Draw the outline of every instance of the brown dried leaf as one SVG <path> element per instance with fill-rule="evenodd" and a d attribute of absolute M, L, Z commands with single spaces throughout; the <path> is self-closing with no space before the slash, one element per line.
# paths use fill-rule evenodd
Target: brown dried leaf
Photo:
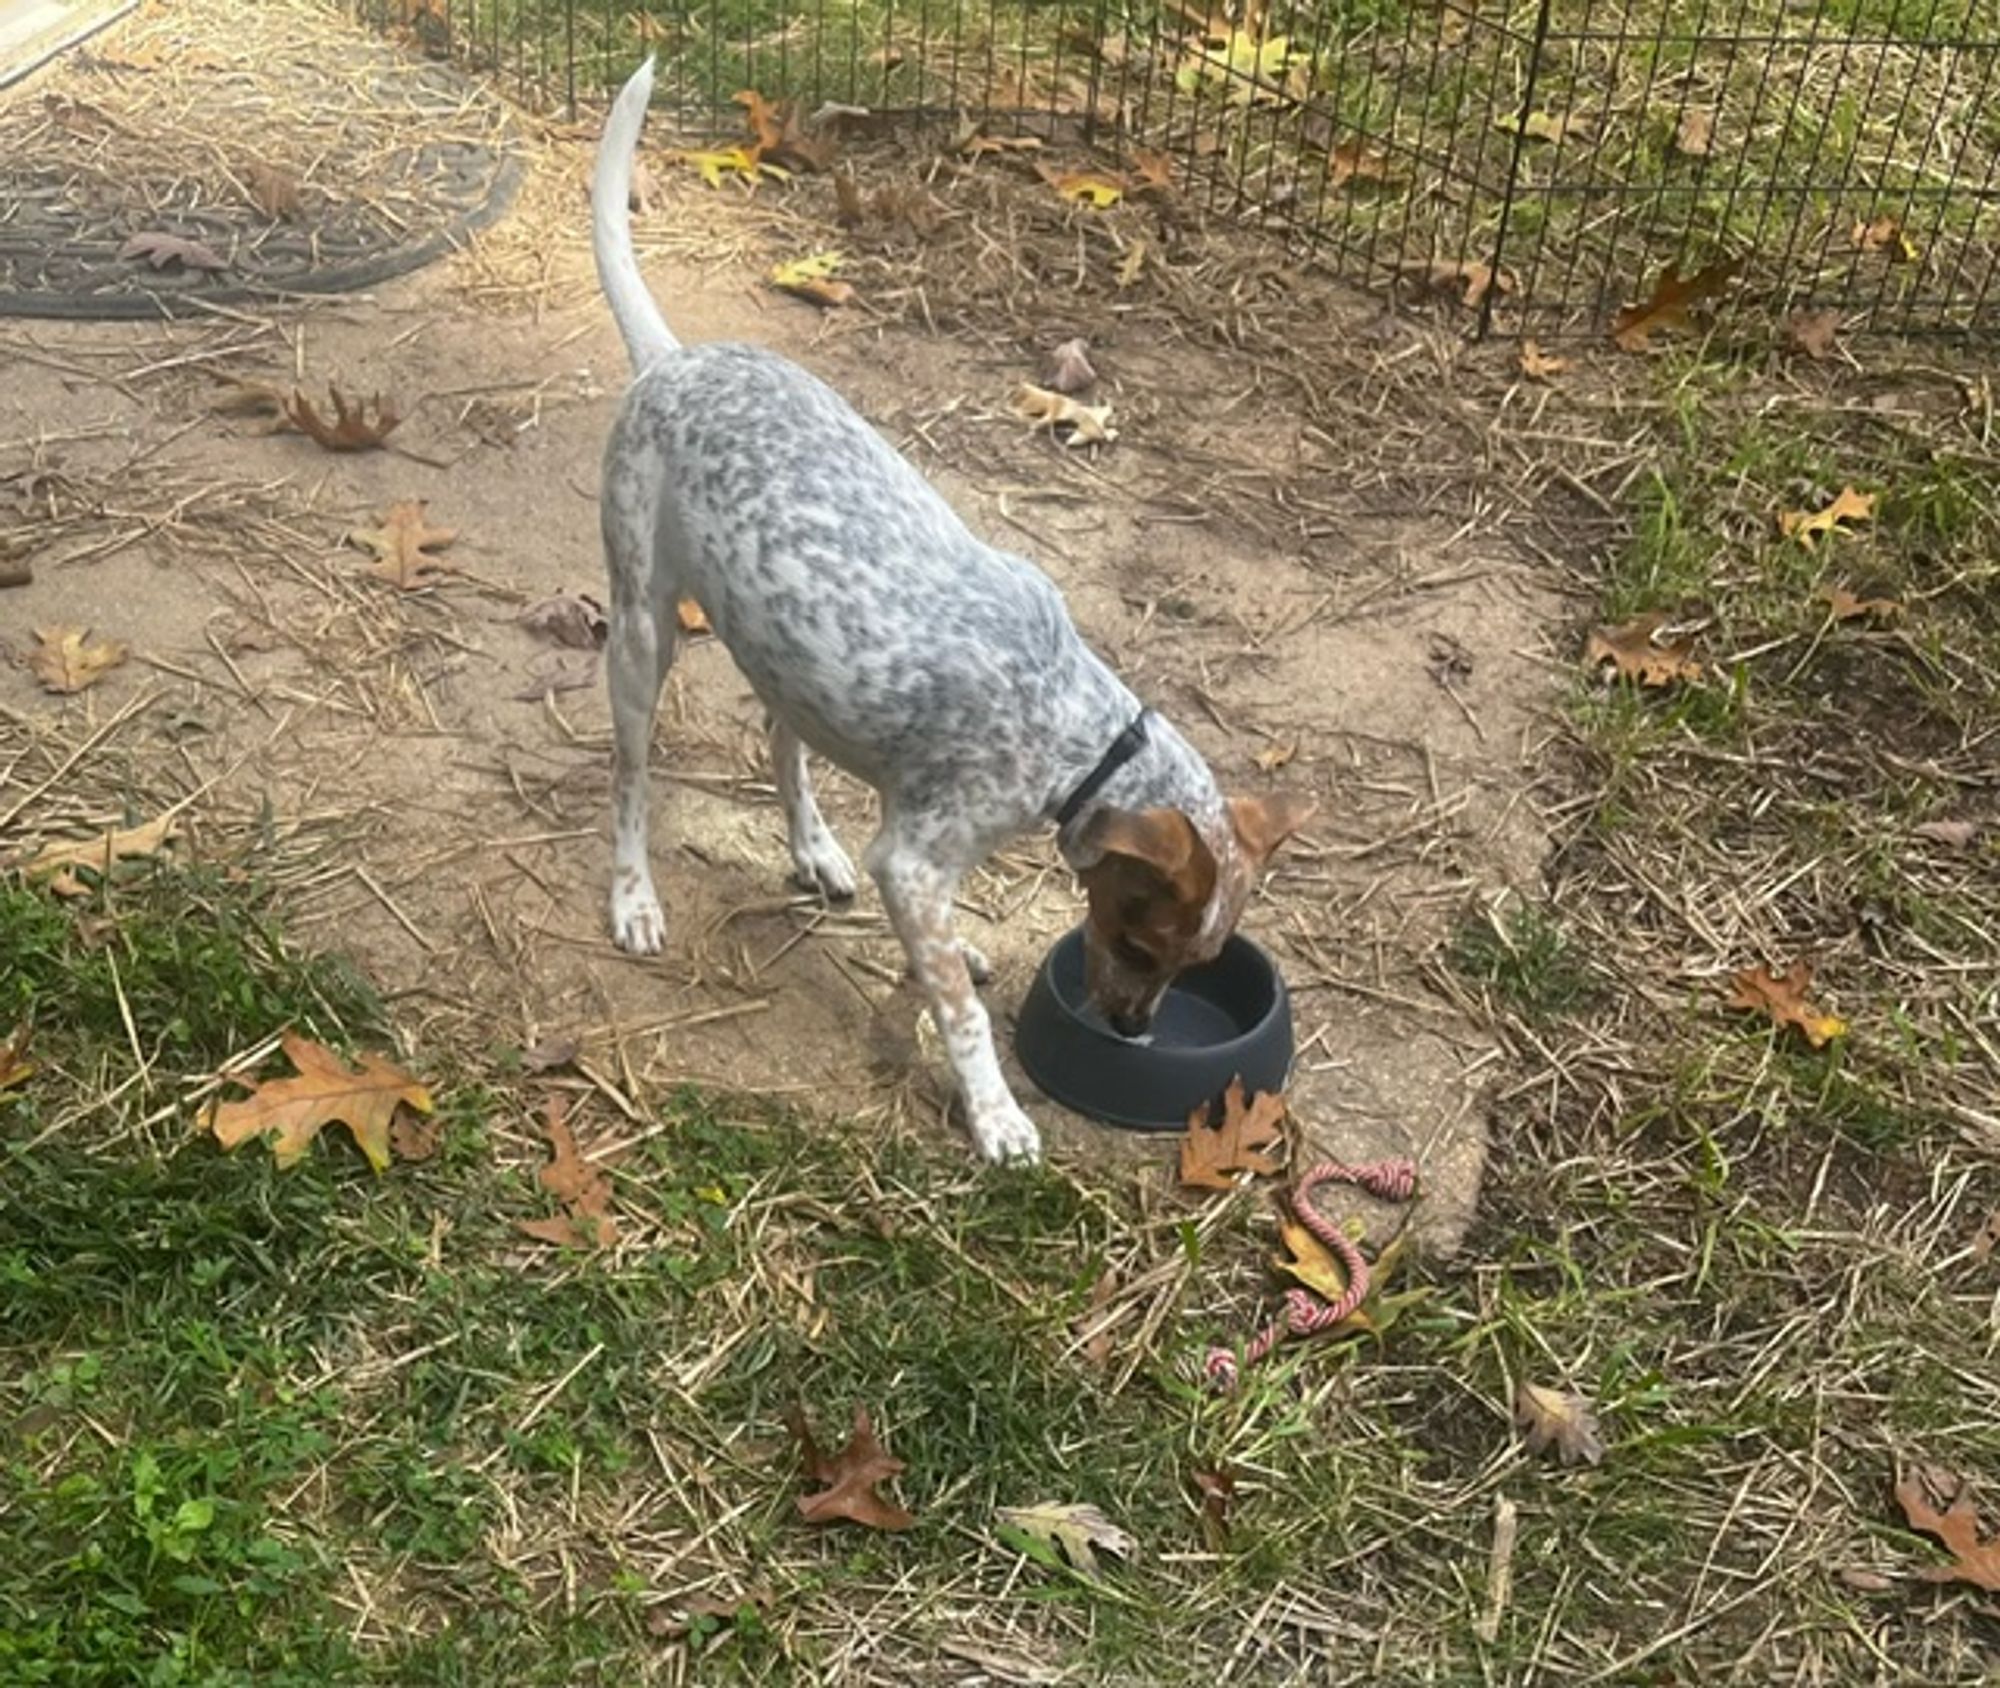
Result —
<path fill-rule="evenodd" d="M 100 681 L 109 671 L 127 662 L 130 646 L 120 641 L 89 643 L 90 629 L 67 626 L 52 626 L 33 630 L 38 643 L 28 656 L 26 665 L 47 691 L 65 695 L 78 693 Z"/>
<path fill-rule="evenodd" d="M 1109 426 L 1112 408 L 1109 404 L 1087 406 L 1064 394 L 1023 382 L 1014 395 L 1013 407 L 1016 414 L 1036 429 L 1069 429 L 1064 443 L 1071 446 L 1094 443 L 1109 443 L 1117 437 L 1116 430 Z"/>
<path fill-rule="evenodd" d="M 401 591 L 415 591 L 434 585 L 439 575 L 458 571 L 456 564 L 428 554 L 430 550 L 448 547 L 456 539 L 456 530 L 429 527 L 425 521 L 426 501 L 403 499 L 382 512 L 380 527 L 354 530 L 347 535 L 348 543 L 372 553 L 377 560 L 364 572 L 385 581 Z"/>
<path fill-rule="evenodd" d="M 297 388 L 283 406 L 287 421 L 328 451 L 351 452 L 380 448 L 402 419 L 391 401 L 384 401 L 377 395 L 367 402 L 350 405 L 338 388 L 329 384 L 329 394 L 335 417 L 329 424 Z M 372 417 L 368 414 L 371 405 L 375 411 Z"/>
<path fill-rule="evenodd" d="M 914 1525 L 915 1515 L 878 1494 L 875 1486 L 905 1471 L 905 1463 L 892 1457 L 875 1437 L 866 1408 L 856 1406 L 851 1437 L 845 1447 L 829 1457 L 814 1441 L 801 1409 L 794 1407 L 787 1415 L 787 1422 L 798 1441 L 809 1479 L 827 1486 L 821 1492 L 799 1496 L 795 1504 L 802 1518 L 811 1523 L 855 1522 L 870 1528 L 895 1531 Z"/>
<path fill-rule="evenodd" d="M 1693 657 L 1693 637 L 1684 633 L 1662 644 L 1657 636 L 1669 621 L 1664 612 L 1650 612 L 1616 628 L 1599 627 L 1592 632 L 1586 644 L 1585 663 L 1595 669 L 1607 669 L 1644 687 L 1661 687 L 1683 680 L 1700 680 L 1703 665 Z"/>
<path fill-rule="evenodd" d="M 392 1158 L 391 1120 L 401 1104 L 427 1114 L 433 1106 L 428 1090 L 413 1077 L 377 1055 L 361 1054 L 359 1073 L 322 1045 L 287 1031 L 281 1044 L 298 1075 L 259 1083 L 247 1099 L 210 1104 L 201 1122 L 227 1150 L 255 1137 L 270 1137 L 276 1166 L 287 1169 L 303 1157 L 322 1128 L 331 1123 L 344 1124 L 376 1171 L 386 1170 Z"/>
<path fill-rule="evenodd" d="M 2000 1247 L 2000 1208 L 1996 1208 L 1986 1216 L 1969 1245 L 1970 1257 L 1977 1262 L 1983 1262 L 1992 1257 L 1996 1247 Z M 4 1087 L 4 1080 L 0 1080 L 0 1088 Z"/>
<path fill-rule="evenodd" d="M 1921 257 L 1920 250 L 1897 219 L 1884 215 L 1867 222 L 1856 221 L 1851 230 L 1851 239 L 1854 246 L 1866 253 L 1884 253 L 1894 262 L 1915 263 Z"/>
<path fill-rule="evenodd" d="M 586 594 L 562 592 L 538 601 L 521 612 L 517 619 L 527 631 L 556 645 L 579 650 L 594 650 L 603 648 L 608 636 L 608 621 L 603 606 Z"/>
<path fill-rule="evenodd" d="M 58 896 L 73 897 L 86 895 L 89 888 L 76 874 L 85 867 L 105 876 L 116 861 L 151 857 L 166 843 L 180 836 L 180 827 L 170 815 L 131 828 L 109 830 L 88 840 L 51 844 L 25 863 L 22 871 L 31 880 L 51 875 L 49 889 Z"/>
<path fill-rule="evenodd" d="M 831 165 L 838 144 L 831 136 L 815 138 L 805 133 L 795 101 L 771 102 L 754 89 L 745 89 L 732 96 L 744 108 L 752 145 L 746 150 L 758 159 L 810 173 L 824 171 Z"/>
<path fill-rule="evenodd" d="M 540 702 L 556 694 L 591 689 L 598 683 L 602 653 L 595 650 L 566 650 L 542 653 L 528 664 L 529 683 L 508 694 L 513 701 Z"/>
<path fill-rule="evenodd" d="M 1837 346 L 1837 337 L 1843 322 L 1842 314 L 1838 308 L 1829 308 L 1794 312 L 1786 321 L 1787 342 L 1795 349 L 1818 361 L 1831 357 Z"/>
<path fill-rule="evenodd" d="M 1935 1536 L 1953 1556 L 1952 1564 L 1922 1568 L 1917 1574 L 1926 1581 L 1962 1582 L 2000 1593 L 2000 1540 L 1993 1539 L 1983 1524 L 1968 1481 L 1937 1468 L 1925 1468 L 1900 1477 L 1894 1493 L 1912 1529 Z"/>
<path fill-rule="evenodd" d="M 1979 822 L 1963 819 L 1942 819 L 1920 823 L 1912 828 L 1913 835 L 1954 848 L 1967 848 L 1975 842 L 1982 830 Z"/>
<path fill-rule="evenodd" d="M 1872 519 L 1878 495 L 1858 492 L 1850 486 L 1844 486 L 1839 494 L 1819 512 L 1790 511 L 1780 512 L 1779 523 L 1782 532 L 1810 547 L 1817 535 L 1833 533 L 1841 521 L 1860 522 Z"/>
<path fill-rule="evenodd" d="M 1522 342 L 1519 354 L 1519 365 L 1523 375 L 1532 380 L 1547 382 L 1569 369 L 1569 359 L 1543 353 L 1536 340 L 1529 338 Z"/>
<path fill-rule="evenodd" d="M 1074 395 L 1085 391 L 1097 382 L 1098 376 L 1088 356 L 1088 343 L 1079 336 L 1063 342 L 1050 355 L 1045 383 L 1048 388 L 1057 394 Z"/>
<path fill-rule="evenodd" d="M 1712 148 L 1715 123 L 1714 113 L 1706 108 L 1690 107 L 1682 113 L 1674 140 L 1674 150 L 1686 157 L 1708 157 Z"/>
<path fill-rule="evenodd" d="M 26 1058 L 31 1032 L 30 1026 L 24 1022 L 15 1027 L 6 1040 L 0 1042 L 0 1093 L 22 1084 L 36 1069 Z"/>
<path fill-rule="evenodd" d="M 838 307 L 851 303 L 856 293 L 852 284 L 834 278 L 833 273 L 843 263 L 843 255 L 837 251 L 826 251 L 774 266 L 768 276 L 776 287 L 824 308 Z"/>
<path fill-rule="evenodd" d="M 187 269 L 213 272 L 228 269 L 228 261 L 204 243 L 162 231 L 150 231 L 133 235 L 121 247 L 118 255 L 121 260 L 143 259 L 155 270 L 165 269 L 169 264 L 178 264 Z"/>
<path fill-rule="evenodd" d="M 961 152 L 974 159 L 991 154 L 1006 154 L 1041 150 L 1044 144 L 1041 138 L 1032 135 L 992 136 L 981 134 L 975 128 L 960 139 L 958 145 Z"/>
<path fill-rule="evenodd" d="M 1836 585 L 1822 589 L 1818 596 L 1827 604 L 1830 619 L 1837 622 L 1868 618 L 1886 621 L 1896 619 L 1904 613 L 1906 607 L 1900 601 L 1883 597 L 1861 598 L 1845 587 Z"/>
<path fill-rule="evenodd" d="M 289 171 L 255 160 L 245 170 L 246 191 L 253 205 L 267 217 L 273 220 L 298 218 L 302 211 L 298 180 Z"/>
<path fill-rule="evenodd" d="M 1337 190 L 1353 182 L 1385 183 L 1391 180 L 1389 163 L 1384 153 L 1359 138 L 1354 138 L 1334 146 L 1328 150 L 1328 188 Z"/>
<path fill-rule="evenodd" d="M 1497 271 L 1490 265 L 1480 261 L 1464 260 L 1460 261 L 1439 261 L 1414 267 L 1424 286 L 1432 291 L 1453 293 L 1467 309 L 1479 308 L 1491 292 L 1506 296 L 1516 291 L 1517 281 L 1513 273 L 1504 269 Z"/>
<path fill-rule="evenodd" d="M 1174 185 L 1174 166 L 1171 157 L 1164 152 L 1142 148 L 1133 148 L 1126 156 L 1139 179 L 1129 190 L 1134 197 L 1147 192 L 1166 194 L 1172 192 Z"/>
<path fill-rule="evenodd" d="M 863 199 L 857 183 L 850 169 L 843 169 L 834 175 L 836 202 L 836 220 L 844 228 L 860 227 L 865 218 Z"/>
<path fill-rule="evenodd" d="M 1237 1483 L 1235 1471 L 1225 1464 L 1213 1468 L 1197 1467 L 1191 1472 L 1193 1483 L 1200 1500 L 1203 1534 L 1210 1552 L 1220 1552 L 1227 1546 L 1236 1496 Z"/>
<path fill-rule="evenodd" d="M 399 1109 L 391 1120 L 389 1139 L 395 1158 L 405 1162 L 421 1162 L 434 1158 L 441 1144 L 443 1125 L 435 1116 L 414 1114 Z"/>
<path fill-rule="evenodd" d="M 565 1207 L 563 1215 L 551 1218 L 515 1221 L 515 1228 L 524 1234 L 556 1246 L 611 1245 L 619 1236 L 617 1221 L 609 1212 L 612 1190 L 607 1173 L 582 1157 L 566 1116 L 566 1102 L 559 1096 L 550 1096 L 544 1107 L 544 1133 L 552 1149 L 552 1158 L 538 1173 L 538 1181 Z"/>
<path fill-rule="evenodd" d="M 701 606 L 692 599 L 682 599 L 677 602 L 676 618 L 682 632 L 691 637 L 712 636 L 713 630 Z"/>
<path fill-rule="evenodd" d="M 1242 1170 L 1268 1176 L 1280 1172 L 1280 1163 L 1261 1151 L 1282 1141 L 1286 1108 L 1282 1094 L 1261 1091 L 1246 1105 L 1242 1082 L 1233 1079 L 1224 1097 L 1224 1118 L 1218 1127 L 1207 1125 L 1205 1107 L 1194 1110 L 1180 1148 L 1179 1179 L 1182 1186 L 1231 1190 L 1237 1185 L 1233 1174 Z"/>
<path fill-rule="evenodd" d="M 1605 1451 L 1595 1417 L 1586 1399 L 1578 1394 L 1545 1387 L 1522 1380 L 1517 1388 L 1514 1406 L 1515 1423 L 1530 1453 L 1538 1453 L 1553 1445 L 1563 1464 L 1601 1464 Z"/>
<path fill-rule="evenodd" d="M 1685 280 L 1679 275 L 1677 263 L 1667 265 L 1646 302 L 1622 309 L 1614 320 L 1611 338 L 1621 350 L 1636 353 L 1650 349 L 1651 335 L 1664 329 L 1690 326 L 1689 311 L 1692 306 L 1719 297 L 1740 266 L 1735 258 L 1714 261 Z"/>
<path fill-rule="evenodd" d="M 1731 993 L 1725 1005 L 1732 1009 L 1765 1013 L 1776 1025 L 1796 1027 L 1815 1050 L 1848 1031 L 1847 1022 L 1814 1008 L 1806 996 L 1814 974 L 1811 965 L 1802 959 L 1795 961 L 1784 976 L 1773 975 L 1763 964 L 1731 975 Z"/>

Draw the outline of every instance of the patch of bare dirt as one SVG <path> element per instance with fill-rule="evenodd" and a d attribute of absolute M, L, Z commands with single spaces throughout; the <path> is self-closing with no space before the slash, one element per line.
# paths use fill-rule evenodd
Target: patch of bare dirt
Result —
<path fill-rule="evenodd" d="M 19 662 L 0 663 L 0 708 L 111 713 L 150 698 L 118 731 L 214 781 L 214 798 L 281 826 L 337 821 L 343 845 L 290 899 L 302 934 L 355 952 L 396 998 L 411 1034 L 499 1048 L 579 1036 L 586 1069 L 624 1106 L 682 1082 L 732 1087 L 905 1130 L 944 1131 L 949 1078 L 871 891 L 843 911 L 794 892 L 757 706 L 717 645 L 697 641 L 673 673 L 656 740 L 655 858 L 672 929 L 664 957 L 625 959 L 606 937 L 609 725 L 602 687 L 533 693 L 561 664 L 518 620 L 523 607 L 557 591 L 602 595 L 595 512 L 599 452 L 627 370 L 587 268 L 582 147 L 547 154 L 516 218 L 462 259 L 386 289 L 276 320 L 244 315 L 188 327 L 0 325 L 0 513 L 34 534 L 33 583 L 0 592 L 0 638 L 19 659 L 35 626 L 73 623 L 133 643 L 135 661 L 70 702 L 47 697 Z M 969 276 L 964 299 L 824 314 L 757 284 L 827 185 L 755 203 L 672 177 L 642 227 L 649 279 L 683 339 L 748 338 L 785 351 L 828 379 L 935 479 L 978 533 L 1034 556 L 1062 584 L 1084 633 L 1195 740 L 1233 789 L 1304 788 L 1322 804 L 1246 922 L 1278 954 L 1296 999 L 1300 1053 L 1292 1100 L 1315 1149 L 1351 1160 L 1411 1152 L 1425 1170 L 1424 1229 L 1449 1248 L 1470 1220 L 1485 1152 L 1482 1091 L 1495 1052 L 1488 1036 L 1422 982 L 1427 961 L 1473 898 L 1535 880 L 1545 840 L 1531 797 L 1554 589 L 1489 481 L 1459 346 L 1293 270 L 1244 285 L 1282 287 L 1289 359 L 1240 316 L 1204 321 L 1191 273 L 1263 247 L 1206 238 L 1132 310 L 1089 292 L 1022 314 L 990 271 Z M 1006 1029 L 1039 957 L 1081 906 L 1047 838 L 1006 850 L 964 889 L 964 930 L 996 963 L 988 998 Z M 337 456 L 217 403 L 243 396 L 220 378 L 395 396 L 408 416 L 386 450 Z M 1087 334 L 1121 438 L 1094 457 L 1027 430 L 1008 405 L 1062 328 Z M 407 594 L 368 576 L 370 557 L 342 541 L 399 499 L 426 499 L 430 524 L 457 531 L 436 584 Z M 1067 1118 L 1014 1078 L 1063 1155 L 1159 1155 L 1159 1146 Z M 872 797 L 823 771 L 822 803 L 853 854 L 870 833 Z M 976 177 L 960 206 L 968 220 L 1030 188 Z"/>

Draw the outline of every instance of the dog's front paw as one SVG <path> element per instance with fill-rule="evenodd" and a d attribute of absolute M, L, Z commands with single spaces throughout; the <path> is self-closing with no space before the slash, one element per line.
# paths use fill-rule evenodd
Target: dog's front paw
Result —
<path fill-rule="evenodd" d="M 817 891 L 830 900 L 845 901 L 854 898 L 859 881 L 853 863 L 830 833 L 823 831 L 809 843 L 794 850 L 795 880 L 804 889 Z"/>
<path fill-rule="evenodd" d="M 611 904 L 611 921 L 614 941 L 619 949 L 634 955 L 658 954 L 665 942 L 666 925 L 663 911 L 650 885 L 614 886 Z"/>
<path fill-rule="evenodd" d="M 972 1118 L 971 1127 L 973 1138 L 982 1157 L 992 1163 L 1025 1165 L 1037 1163 L 1041 1157 L 1041 1144 L 1037 1128 L 1021 1108 L 1010 1099 L 1003 1107 L 990 1107 Z"/>

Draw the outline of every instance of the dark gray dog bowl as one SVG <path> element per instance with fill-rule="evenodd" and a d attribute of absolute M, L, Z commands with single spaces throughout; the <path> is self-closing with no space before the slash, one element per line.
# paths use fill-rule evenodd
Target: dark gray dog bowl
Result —
<path fill-rule="evenodd" d="M 1156 1014 L 1148 1041 L 1119 1037 L 1087 1002 L 1082 931 L 1078 928 L 1059 940 L 1043 961 L 1023 1005 L 1016 1029 L 1016 1051 L 1029 1076 L 1051 1099 L 1104 1123 L 1135 1130 L 1182 1131 L 1194 1109 L 1214 1103 L 1239 1076 L 1247 1093 L 1282 1090 L 1294 1052 L 1289 998 L 1272 959 L 1246 938 L 1235 934 L 1213 961 L 1183 973 L 1169 989 Z"/>

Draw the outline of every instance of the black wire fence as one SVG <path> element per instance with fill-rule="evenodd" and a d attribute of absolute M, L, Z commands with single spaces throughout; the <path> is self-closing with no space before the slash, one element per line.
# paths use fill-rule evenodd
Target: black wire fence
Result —
<path fill-rule="evenodd" d="M 1031 134 L 1162 172 L 1197 203 L 1265 224 L 1341 276 L 1369 289 L 1452 299 L 1481 332 L 1581 327 L 1652 295 L 1663 274 L 1729 271 L 1775 314 L 1834 310 L 1848 329 L 1985 331 L 2000 325 L 2000 0 L 1223 0 L 1003 0 L 360 0 L 385 24 L 495 74 L 520 98 L 546 108 L 596 103 L 648 51 L 660 58 L 659 100 L 686 129 L 740 130 L 739 90 L 906 119 L 977 119 L 990 134 Z"/>

